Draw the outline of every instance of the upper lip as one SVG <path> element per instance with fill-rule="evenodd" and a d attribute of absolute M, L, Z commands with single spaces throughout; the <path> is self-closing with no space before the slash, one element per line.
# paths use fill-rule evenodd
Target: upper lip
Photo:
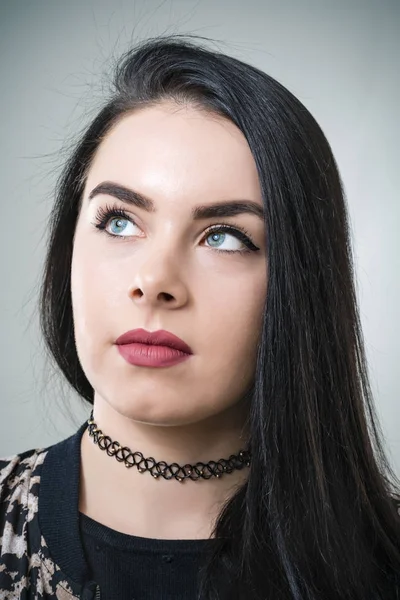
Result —
<path fill-rule="evenodd" d="M 191 348 L 181 339 L 168 331 L 160 330 L 152 332 L 141 329 L 135 329 L 125 333 L 118 337 L 115 343 L 118 344 L 142 343 L 152 345 L 158 345 L 167 346 L 177 350 L 188 354 L 192 354 Z"/>

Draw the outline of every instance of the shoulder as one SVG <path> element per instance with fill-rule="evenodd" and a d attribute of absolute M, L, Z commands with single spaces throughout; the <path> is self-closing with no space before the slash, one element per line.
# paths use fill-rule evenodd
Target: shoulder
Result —
<path fill-rule="evenodd" d="M 39 484 L 40 478 L 40 468 L 47 453 L 47 449 L 31 449 L 21 453 L 6 457 L 0 457 L 0 537 L 7 523 L 11 523 L 12 519 L 18 519 L 17 515 L 27 510 L 28 520 L 32 517 L 31 513 L 34 507 L 35 503 L 31 504 L 35 493 L 35 484 Z"/>
<path fill-rule="evenodd" d="M 76 585 L 73 580 L 68 579 L 53 560 L 51 556 L 41 529 L 39 515 L 39 500 L 44 480 L 46 459 L 51 457 L 51 451 L 57 444 L 44 448 L 36 448 L 14 455 L 0 458 L 0 598 L 27 598 L 31 592 L 36 590 L 40 597 L 53 598 L 78 598 L 80 593 L 70 592 Z M 51 469 L 47 476 L 51 484 L 53 480 Z"/>
<path fill-rule="evenodd" d="M 0 458 L 0 599 L 6 591 L 20 585 L 24 588 L 27 584 L 26 576 L 30 559 L 29 545 L 31 541 L 27 530 L 30 522 L 34 522 L 38 512 L 38 503 L 40 475 L 40 469 L 47 452 L 40 449 L 32 449 L 19 454 Z"/>
<path fill-rule="evenodd" d="M 0 486 L 3 486 L 8 480 L 10 476 L 21 475 L 26 472 L 31 472 L 38 464 L 44 456 L 48 449 L 38 448 L 40 449 L 33 449 L 27 450 L 21 453 L 4 457 L 0 457 Z"/>

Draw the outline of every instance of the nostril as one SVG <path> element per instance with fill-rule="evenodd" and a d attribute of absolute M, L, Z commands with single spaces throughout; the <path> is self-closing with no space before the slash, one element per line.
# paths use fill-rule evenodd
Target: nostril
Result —
<path fill-rule="evenodd" d="M 165 299 L 165 300 L 169 302 L 170 301 L 174 299 L 174 298 L 171 294 L 167 293 L 163 293 L 165 292 L 161 293 L 161 294 Z"/>

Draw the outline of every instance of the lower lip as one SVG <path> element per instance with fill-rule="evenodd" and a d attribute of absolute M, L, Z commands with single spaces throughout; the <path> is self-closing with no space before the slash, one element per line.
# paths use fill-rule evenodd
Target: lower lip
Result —
<path fill-rule="evenodd" d="M 172 366 L 188 359 L 191 355 L 166 346 L 160 346 L 137 343 L 133 343 L 129 344 L 120 344 L 117 346 L 120 353 L 125 360 L 132 365 L 152 367 L 163 367 Z"/>

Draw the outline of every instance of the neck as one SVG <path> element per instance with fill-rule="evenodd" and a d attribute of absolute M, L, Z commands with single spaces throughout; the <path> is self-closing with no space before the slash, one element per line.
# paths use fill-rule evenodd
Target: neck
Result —
<path fill-rule="evenodd" d="M 248 467 L 225 474 L 220 478 L 213 477 L 196 481 L 188 479 L 181 483 L 175 479 L 153 478 L 149 472 L 140 473 L 136 467 L 129 468 L 95 444 L 86 429 L 82 439 L 80 510 L 94 519 L 116 530 L 133 535 L 163 539 L 197 539 L 210 537 L 215 520 L 223 505 L 248 478 Z M 114 409 L 102 399 L 95 399 L 93 417 L 98 429 L 106 436 L 135 452 L 141 452 L 145 458 L 153 457 L 156 462 L 177 463 L 182 466 L 199 462 L 217 461 L 237 453 L 248 445 L 244 427 L 244 406 L 237 405 L 205 422 L 178 426 L 156 426 L 138 422 Z"/>

